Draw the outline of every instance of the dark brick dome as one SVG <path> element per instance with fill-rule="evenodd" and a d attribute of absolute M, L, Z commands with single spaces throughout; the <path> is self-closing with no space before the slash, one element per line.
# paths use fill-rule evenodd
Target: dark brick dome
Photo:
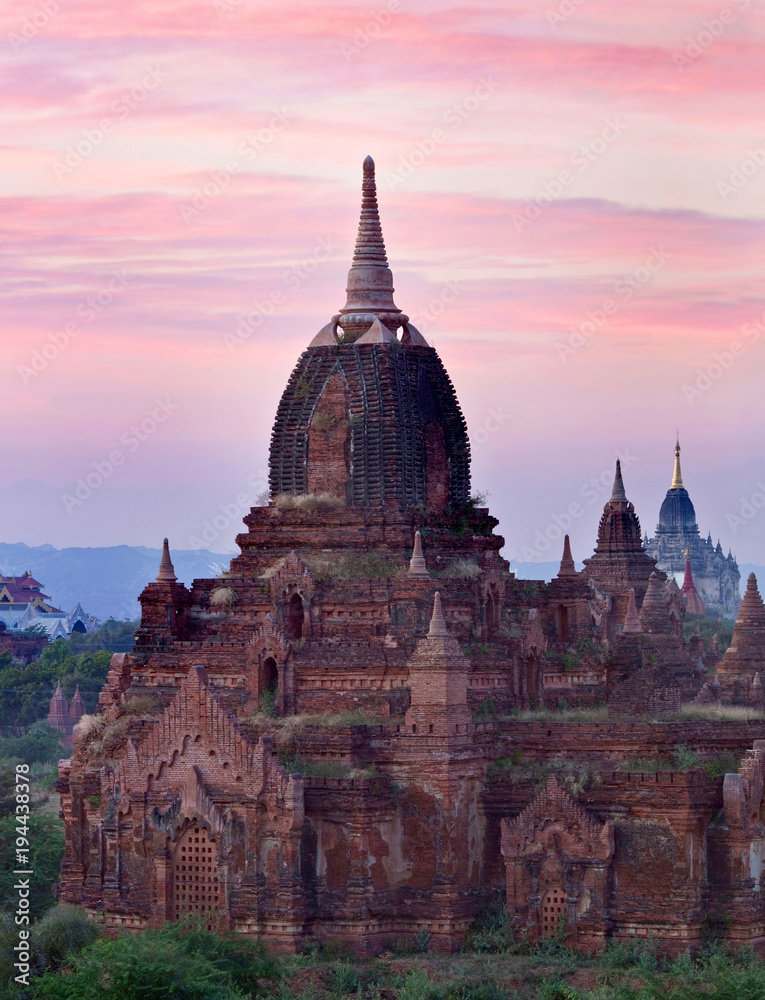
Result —
<path fill-rule="evenodd" d="M 364 164 L 361 222 L 347 287 L 348 303 L 314 338 L 299 359 L 281 399 L 272 434 L 270 454 L 270 488 L 272 496 L 326 493 L 351 506 L 382 507 L 391 503 L 437 511 L 467 502 L 470 495 L 470 450 L 466 425 L 452 383 L 437 353 L 394 303 L 392 274 L 388 265 L 377 207 L 373 161 L 368 157 Z"/>
<path fill-rule="evenodd" d="M 697 530 L 695 510 L 687 490 L 683 487 L 678 488 L 672 488 L 668 491 L 660 509 L 659 522 L 658 528 L 669 531 Z"/>

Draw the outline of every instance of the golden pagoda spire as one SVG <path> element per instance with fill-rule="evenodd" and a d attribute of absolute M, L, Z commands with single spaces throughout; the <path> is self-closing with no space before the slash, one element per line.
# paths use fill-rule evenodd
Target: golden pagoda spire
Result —
<path fill-rule="evenodd" d="M 678 437 L 675 449 L 675 453 L 674 474 L 670 489 L 683 488 L 680 460 L 680 454 L 679 435 Z"/>

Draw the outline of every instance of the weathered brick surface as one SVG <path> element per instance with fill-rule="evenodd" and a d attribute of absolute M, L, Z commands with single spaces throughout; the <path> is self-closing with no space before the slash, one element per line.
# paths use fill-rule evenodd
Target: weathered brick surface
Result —
<path fill-rule="evenodd" d="M 271 503 L 250 510 L 228 573 L 216 579 L 178 583 L 167 549 L 157 579 L 141 593 L 142 621 L 132 653 L 115 656 L 100 698 L 100 717 L 77 726 L 71 759 L 61 763 L 59 786 L 67 836 L 60 897 L 103 913 L 111 924 L 141 929 L 198 910 L 209 924 L 260 937 L 283 949 L 296 949 L 309 937 L 337 937 L 370 954 L 391 938 L 426 930 L 436 948 L 456 948 L 490 892 L 504 887 L 511 912 L 533 934 L 555 932 L 559 918 L 571 944 L 598 951 L 608 938 L 652 934 L 668 951 L 698 945 L 706 926 L 765 951 L 760 881 L 765 842 L 761 825 L 765 721 L 650 722 L 657 713 L 701 696 L 700 640 L 682 641 L 684 601 L 674 581 L 665 581 L 643 549 L 639 521 L 618 474 L 599 527 L 595 554 L 577 574 L 567 545 L 556 581 L 516 581 L 502 558 L 496 519 L 469 499 L 469 446 L 463 417 L 442 362 L 395 305 L 374 195 L 373 163 L 366 161 L 362 221 L 345 306 L 302 355 L 279 405 L 271 445 Z M 765 645 L 765 612 L 750 593 L 720 671 L 723 685 L 708 683 L 702 698 L 753 701 L 761 697 L 760 657 Z M 706 761 L 751 750 L 737 774 L 714 778 L 701 768 L 634 773 L 619 770 L 647 757 L 674 768 L 681 746 Z M 526 722 L 510 713 L 559 702 L 611 705 L 608 723 Z M 416 530 L 421 533 L 424 564 L 409 573 Z M 720 660 L 713 644 L 701 669 Z M 59 699 L 51 715 L 64 719 Z"/>

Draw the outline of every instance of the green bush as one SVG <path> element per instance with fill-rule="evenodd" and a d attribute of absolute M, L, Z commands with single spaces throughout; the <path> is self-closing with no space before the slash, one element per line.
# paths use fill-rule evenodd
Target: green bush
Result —
<path fill-rule="evenodd" d="M 361 987 L 361 980 L 358 969 L 349 964 L 340 964 L 335 970 L 333 975 L 331 989 L 334 994 L 339 997 L 345 996 L 349 994 L 355 994 Z"/>
<path fill-rule="evenodd" d="M 398 1000 L 437 1000 L 439 993 L 437 986 L 433 983 L 425 970 L 414 968 L 406 976 L 403 988 L 399 994 Z"/>
<path fill-rule="evenodd" d="M 657 970 L 659 966 L 655 941 L 651 938 L 640 938 L 634 937 L 624 941 L 610 941 L 601 959 L 601 963 L 607 968 L 617 969 L 630 968 L 637 968 L 644 972 L 651 972 Z"/>
<path fill-rule="evenodd" d="M 59 904 L 44 914 L 31 928 L 31 953 L 37 975 L 41 975 L 47 971 L 55 971 L 67 963 L 95 940 L 98 935 L 98 927 L 79 907 L 63 904 Z"/>
<path fill-rule="evenodd" d="M 263 979 L 277 978 L 281 971 L 279 963 L 267 953 L 260 943 L 234 935 L 220 937 L 203 929 L 199 922 L 191 920 L 180 924 L 171 924 L 160 930 L 148 930 L 138 934 L 124 934 L 115 939 L 98 939 L 73 958 L 70 971 L 60 975 L 49 973 L 35 980 L 30 996 L 47 1000 L 171 1000 L 244 1000 L 264 993 Z"/>
<path fill-rule="evenodd" d="M 466 952 L 475 952 L 481 954 L 501 954 L 510 951 L 517 951 L 519 947 L 514 940 L 512 922 L 507 912 L 504 900 L 501 896 L 497 895 L 490 902 L 471 925 L 467 931 L 462 950 Z"/>
<path fill-rule="evenodd" d="M 260 694 L 258 705 L 259 712 L 270 718 L 277 718 L 279 714 L 276 703 L 277 693 L 276 689 L 267 689 Z"/>

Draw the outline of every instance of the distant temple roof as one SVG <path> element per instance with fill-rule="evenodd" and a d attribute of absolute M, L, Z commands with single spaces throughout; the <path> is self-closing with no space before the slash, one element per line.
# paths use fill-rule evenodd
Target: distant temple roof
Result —
<path fill-rule="evenodd" d="M 660 508 L 659 523 L 657 527 L 657 533 L 668 532 L 691 532 L 698 535 L 695 510 L 689 495 L 683 484 L 680 463 L 680 447 L 678 439 L 675 449 L 675 459 L 673 481 Z"/>
<path fill-rule="evenodd" d="M 68 636 L 74 631 L 87 633 L 97 626 L 97 619 L 85 613 L 79 603 L 68 613 L 47 603 L 50 597 L 42 592 L 42 584 L 33 577 L 30 569 L 20 575 L 5 576 L 0 574 L 0 621 L 6 629 L 18 632 L 31 627 L 37 626 L 45 630 L 49 639 Z"/>
<path fill-rule="evenodd" d="M 42 593 L 42 583 L 33 578 L 31 570 L 27 571 L 19 576 L 4 576 L 0 574 L 0 604 L 21 607 L 30 604 L 42 605 L 44 601 L 49 599 L 48 595 Z M 57 610 L 50 607 L 46 610 Z"/>

